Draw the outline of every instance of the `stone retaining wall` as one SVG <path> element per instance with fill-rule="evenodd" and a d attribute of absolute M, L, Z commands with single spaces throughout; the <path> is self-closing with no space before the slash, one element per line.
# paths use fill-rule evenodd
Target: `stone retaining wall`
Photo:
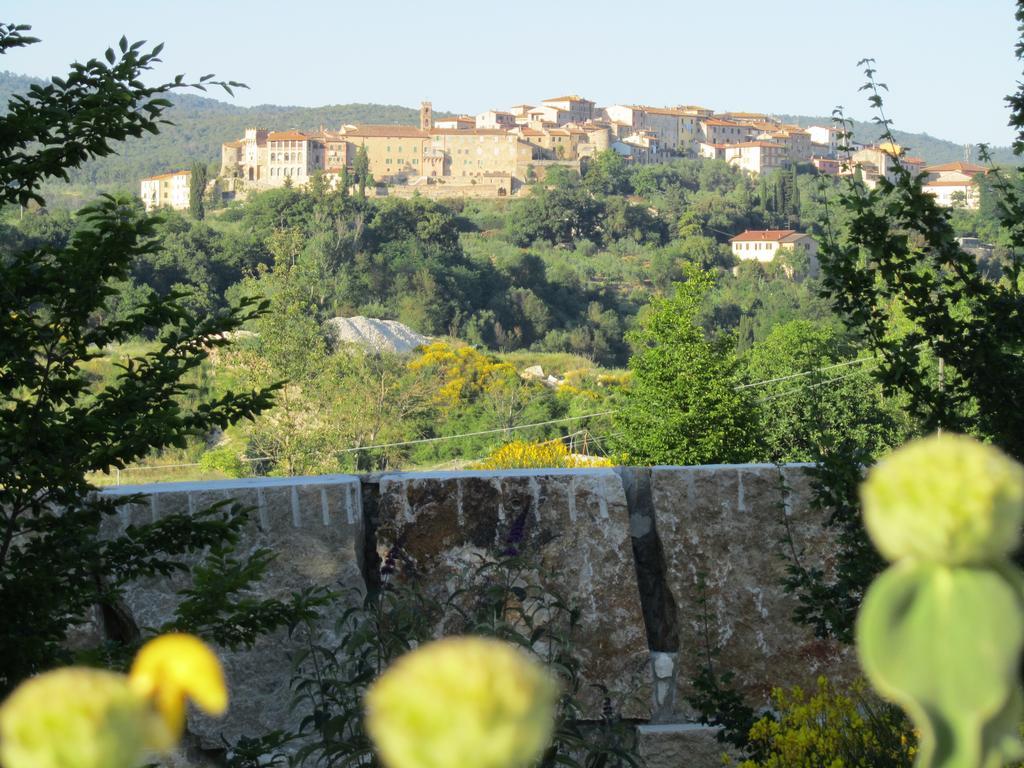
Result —
<path fill-rule="evenodd" d="M 581 610 L 579 639 L 586 715 L 599 718 L 603 697 L 590 683 L 605 685 L 626 718 L 653 724 L 639 735 L 651 757 L 671 753 L 658 739 L 682 743 L 708 737 L 708 729 L 682 727 L 695 715 L 686 702 L 691 678 L 705 665 L 709 643 L 719 652 L 715 664 L 736 673 L 736 680 L 751 705 L 766 706 L 771 685 L 812 684 L 817 674 L 847 676 L 854 665 L 846 650 L 821 641 L 790 621 L 795 601 L 781 590 L 787 548 L 800 553 L 805 565 L 830 566 L 830 547 L 817 511 L 813 510 L 807 466 L 724 466 L 385 474 L 365 477 L 345 475 L 130 486 L 103 491 L 114 495 L 148 494 L 145 503 L 126 505 L 107 531 L 113 535 L 135 520 L 149 522 L 172 510 L 193 512 L 228 498 L 256 510 L 242 540 L 243 553 L 265 546 L 278 554 L 258 591 L 263 596 L 285 596 L 307 586 L 364 587 L 377 577 L 378 559 L 398 542 L 424 578 L 441 585 L 483 558 L 494 557 L 513 543 L 535 561 L 538 582 L 573 599 Z M 287 710 L 289 698 L 288 638 L 279 632 L 251 651 L 225 655 L 234 702 L 229 717 L 221 723 L 198 720 L 189 724 L 205 744 L 295 725 Z M 138 627 L 154 627 L 171 617 L 180 581 L 163 579 L 134 584 L 128 591 L 126 608 Z M 654 760 L 655 765 L 704 766 L 697 754 L 674 761 Z"/>

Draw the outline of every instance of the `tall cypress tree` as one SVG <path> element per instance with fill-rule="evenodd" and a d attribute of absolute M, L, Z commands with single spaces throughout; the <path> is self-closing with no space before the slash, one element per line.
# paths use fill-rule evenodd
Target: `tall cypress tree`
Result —
<path fill-rule="evenodd" d="M 204 219 L 205 215 L 204 195 L 207 182 L 207 169 L 205 164 L 196 161 L 192 166 L 190 184 L 190 201 L 189 208 L 191 216 L 198 220 Z"/>
<path fill-rule="evenodd" d="M 367 186 L 371 181 L 369 170 L 370 162 L 367 149 L 365 144 L 359 147 L 357 151 L 354 163 L 354 171 L 357 177 L 359 194 L 360 198 L 365 198 L 365 191 Z"/>

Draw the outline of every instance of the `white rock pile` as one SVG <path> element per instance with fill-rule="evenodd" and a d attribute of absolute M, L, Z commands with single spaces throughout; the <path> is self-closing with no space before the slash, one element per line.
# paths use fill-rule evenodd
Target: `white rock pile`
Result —
<path fill-rule="evenodd" d="M 371 352 L 386 352 L 402 354 L 412 352 L 415 348 L 429 343 L 431 339 L 415 332 L 403 324 L 395 321 L 356 316 L 351 318 L 337 317 L 327 320 L 323 325 L 324 332 L 332 347 L 336 348 L 343 344 L 355 344 Z"/>

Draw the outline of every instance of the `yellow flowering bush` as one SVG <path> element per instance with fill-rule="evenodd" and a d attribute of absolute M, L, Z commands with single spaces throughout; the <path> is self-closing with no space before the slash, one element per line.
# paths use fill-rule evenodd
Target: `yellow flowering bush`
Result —
<path fill-rule="evenodd" d="M 539 663 L 514 646 L 494 639 L 478 637 L 452 637 L 430 643 L 399 658 L 369 689 L 366 696 L 366 726 L 387 768 L 526 768 L 534 763 L 551 740 L 558 689 L 554 680 Z"/>
<path fill-rule="evenodd" d="M 441 380 L 436 397 L 438 403 L 447 407 L 453 407 L 462 402 L 471 400 L 483 393 L 521 385 L 519 376 L 513 365 L 498 360 L 469 346 L 457 346 L 444 342 L 435 342 L 422 348 L 421 353 L 408 364 L 409 369 L 415 371 L 427 369 L 436 371 Z"/>
<path fill-rule="evenodd" d="M 484 459 L 470 464 L 468 468 L 488 470 L 523 468 L 571 468 L 600 466 L 605 467 L 613 465 L 607 458 L 583 456 L 571 453 L 562 441 L 554 440 L 543 442 L 513 441 L 501 446 Z"/>
<path fill-rule="evenodd" d="M 223 714 L 227 707 L 227 691 L 221 666 L 214 653 L 201 641 L 191 635 L 168 634 L 148 642 L 139 652 L 128 675 L 97 669 L 73 667 L 59 669 L 30 678 L 13 691 L 0 706 L 0 763 L 6 768 L 135 768 L 147 752 L 165 752 L 173 748 L 184 730 L 186 699 L 190 699 L 211 716 Z"/>
<path fill-rule="evenodd" d="M 856 682 L 847 693 L 839 691 L 825 677 L 819 677 L 815 691 L 809 694 L 798 686 L 789 690 L 775 689 L 772 694 L 773 709 L 779 717 L 764 717 L 750 731 L 750 748 L 759 757 L 741 762 L 740 768 L 909 768 L 915 753 L 915 740 L 906 721 L 897 710 L 873 699 L 862 681 Z"/>

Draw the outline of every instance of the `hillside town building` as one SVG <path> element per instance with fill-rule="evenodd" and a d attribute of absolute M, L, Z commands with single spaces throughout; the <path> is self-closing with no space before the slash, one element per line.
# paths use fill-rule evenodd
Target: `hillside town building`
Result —
<path fill-rule="evenodd" d="M 930 175 L 922 187 L 923 191 L 935 196 L 938 204 L 947 207 L 961 207 L 969 209 L 978 209 L 980 202 L 980 197 L 976 177 L 986 174 L 987 170 L 984 166 L 966 162 L 959 161 L 951 163 L 930 166 L 924 169 Z"/>
<path fill-rule="evenodd" d="M 140 193 L 146 211 L 151 211 L 160 207 L 165 207 L 177 210 L 187 210 L 190 204 L 191 172 L 187 170 L 180 170 L 170 173 L 160 174 L 142 179 Z"/>
<path fill-rule="evenodd" d="M 755 260 L 761 262 L 770 262 L 782 251 L 793 251 L 800 246 L 813 261 L 817 259 L 818 250 L 817 241 L 810 235 L 793 230 L 785 229 L 783 230 L 748 230 L 731 238 L 730 243 L 733 255 L 739 260 Z"/>
<path fill-rule="evenodd" d="M 680 156 L 722 160 L 754 176 L 797 164 L 811 164 L 822 174 L 856 173 L 871 187 L 882 177 L 894 180 L 896 159 L 915 174 L 924 170 L 923 160 L 907 156 L 897 145 L 860 147 L 844 159 L 840 157 L 840 130 L 831 126 L 798 127 L 762 113 L 732 111 L 721 113 L 694 104 L 663 107 L 618 103 L 604 108 L 579 95 L 567 95 L 485 112 L 435 119 L 431 102 L 422 103 L 418 125 L 345 125 L 317 131 L 246 129 L 242 138 L 222 144 L 218 188 L 231 197 L 288 185 L 303 185 L 319 173 L 331 184 L 339 183 L 345 170 L 352 181 L 357 154 L 365 147 L 371 179 L 370 194 L 415 195 L 442 197 L 514 195 L 529 180 L 542 179 L 548 167 L 561 164 L 581 173 L 586 162 L 601 152 L 610 149 L 631 164 L 661 163 Z M 930 167 L 926 187 L 942 204 L 976 206 L 975 167 Z M 143 179 L 142 195 L 147 207 L 188 207 L 188 172 L 178 172 Z"/>

